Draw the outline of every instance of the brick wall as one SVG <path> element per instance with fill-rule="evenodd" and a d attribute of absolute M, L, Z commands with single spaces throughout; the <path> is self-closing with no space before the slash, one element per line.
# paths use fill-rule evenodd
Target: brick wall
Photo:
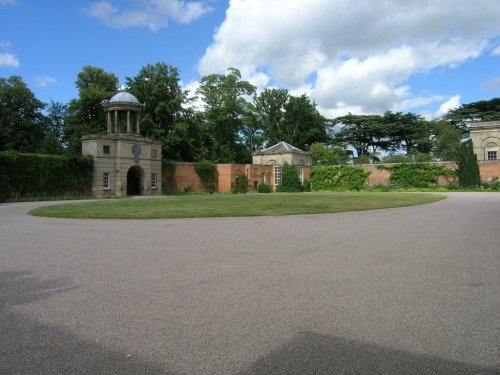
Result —
<path fill-rule="evenodd" d="M 500 177 L 500 160 L 492 160 L 488 161 L 478 161 L 480 170 L 481 178 L 482 181 L 489 181 L 497 179 Z"/>

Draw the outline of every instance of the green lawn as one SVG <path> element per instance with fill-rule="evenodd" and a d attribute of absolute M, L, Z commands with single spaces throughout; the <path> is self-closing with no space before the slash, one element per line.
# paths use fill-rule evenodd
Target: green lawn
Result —
<path fill-rule="evenodd" d="M 64 218 L 122 219 L 150 219 L 173 218 L 210 217 L 265 216 L 329 213 L 408 206 L 434 202 L 445 198 L 444 195 L 417 193 L 383 193 L 361 192 L 337 192 L 335 193 L 285 193 L 236 195 L 232 194 L 192 195 L 171 196 L 145 199 L 137 198 L 117 199 L 57 205 L 38 208 L 30 211 L 30 215 Z"/>

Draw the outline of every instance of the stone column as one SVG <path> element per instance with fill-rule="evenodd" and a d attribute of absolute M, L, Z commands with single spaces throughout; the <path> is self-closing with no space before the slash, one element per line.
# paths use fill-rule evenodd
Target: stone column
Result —
<path fill-rule="evenodd" d="M 130 134 L 131 132 L 130 115 L 130 110 L 127 110 L 127 134 Z"/>
<path fill-rule="evenodd" d="M 114 123 L 115 127 L 115 133 L 118 133 L 118 110 L 115 110 L 114 120 L 115 124 Z"/>
<path fill-rule="evenodd" d="M 139 112 L 137 112 L 136 123 L 136 134 L 139 135 L 140 133 L 140 117 Z"/>
<path fill-rule="evenodd" d="M 112 133 L 112 127 L 111 118 L 111 114 L 108 110 L 107 115 L 107 133 L 110 134 Z"/>

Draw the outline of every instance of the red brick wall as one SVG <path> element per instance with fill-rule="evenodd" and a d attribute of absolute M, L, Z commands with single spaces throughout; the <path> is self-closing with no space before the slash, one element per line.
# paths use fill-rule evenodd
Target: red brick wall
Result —
<path fill-rule="evenodd" d="M 492 160 L 488 161 L 480 161 L 478 162 L 480 170 L 481 180 L 484 181 L 489 181 L 494 180 L 500 178 L 500 160 Z"/>
<path fill-rule="evenodd" d="M 390 176 L 390 171 L 383 169 L 378 169 L 378 166 L 384 165 L 388 167 L 394 164 L 363 164 L 358 166 L 363 167 L 366 171 L 370 171 L 371 173 L 367 180 L 367 185 L 370 186 L 379 185 L 377 184 L 385 185 L 389 184 Z M 448 177 L 440 176 L 438 180 L 438 185 L 445 185 L 456 181 L 456 179 Z M 453 169 L 457 169 L 457 165 L 452 162 L 436 162 L 432 164 L 441 165 Z"/>
<path fill-rule="evenodd" d="M 205 189 L 202 184 L 200 179 L 196 172 L 194 167 L 194 163 L 176 163 L 175 178 L 175 182 L 176 192 L 193 191 L 204 191 Z"/>

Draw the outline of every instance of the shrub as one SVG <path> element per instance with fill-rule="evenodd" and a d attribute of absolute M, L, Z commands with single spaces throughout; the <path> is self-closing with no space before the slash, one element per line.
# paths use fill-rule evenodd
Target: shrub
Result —
<path fill-rule="evenodd" d="M 248 185 L 249 181 L 247 176 L 243 173 L 240 173 L 236 178 L 235 182 L 231 184 L 231 192 L 234 194 L 241 193 L 243 194 L 248 192 Z"/>
<path fill-rule="evenodd" d="M 291 164 L 285 163 L 282 167 L 282 175 L 281 184 L 277 188 L 277 192 L 299 192 L 303 191 L 302 183 L 299 178 L 298 170 L 296 166 Z"/>
<path fill-rule="evenodd" d="M 457 172 L 460 186 L 469 187 L 474 187 L 480 185 L 480 173 L 476 154 L 474 154 L 472 140 L 468 140 L 460 145 L 458 153 L 457 163 L 459 167 Z"/>
<path fill-rule="evenodd" d="M 265 183 L 260 183 L 257 188 L 258 193 L 270 193 L 272 191 L 271 186 Z"/>
<path fill-rule="evenodd" d="M 366 180 L 370 174 L 370 172 L 363 169 L 364 168 L 353 166 L 318 166 L 312 168 L 311 182 L 314 191 L 330 191 L 353 190 L 360 190 L 364 188 Z"/>
<path fill-rule="evenodd" d="M 166 160 L 162 160 L 162 194 L 173 194 L 176 190 L 175 176 L 176 170 L 176 163 L 172 161 Z"/>
<path fill-rule="evenodd" d="M 216 189 L 216 166 L 213 162 L 205 160 L 195 163 L 195 170 L 201 180 L 202 184 L 211 195 Z"/>

